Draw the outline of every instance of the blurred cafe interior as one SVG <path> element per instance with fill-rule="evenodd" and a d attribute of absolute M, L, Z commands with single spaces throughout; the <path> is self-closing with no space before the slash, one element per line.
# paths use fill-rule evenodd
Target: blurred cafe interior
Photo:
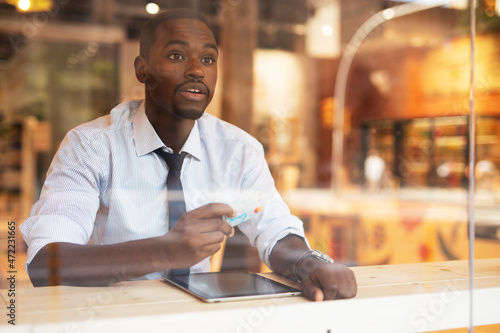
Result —
<path fill-rule="evenodd" d="M 185 7 L 203 12 L 216 32 L 220 50 L 218 84 L 213 101 L 206 111 L 249 132 L 262 143 L 276 186 L 293 213 L 302 219 L 310 244 L 350 267 L 500 258 L 500 0 L 459 1 L 313 0 L 1 0 L 0 7 L 0 166 L 1 266 L 7 262 L 5 221 L 16 220 L 19 227 L 38 197 L 50 162 L 67 130 L 107 113 L 123 100 L 144 98 L 144 88 L 135 77 L 133 62 L 138 53 L 140 28 L 158 10 Z M 213 267 L 218 270 L 243 268 L 260 273 L 267 270 L 241 233 L 228 242 Z M 19 231 L 18 258 L 25 252 Z M 23 285 L 31 287 L 27 275 Z"/>

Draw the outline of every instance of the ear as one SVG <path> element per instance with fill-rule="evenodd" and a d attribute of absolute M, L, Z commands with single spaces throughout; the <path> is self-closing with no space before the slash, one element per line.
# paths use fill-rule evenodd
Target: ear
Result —
<path fill-rule="evenodd" d="M 137 56 L 135 59 L 134 64 L 136 76 L 136 77 L 140 83 L 145 83 L 146 80 L 148 75 L 147 74 L 147 68 L 148 64 L 146 60 L 141 56 Z"/>

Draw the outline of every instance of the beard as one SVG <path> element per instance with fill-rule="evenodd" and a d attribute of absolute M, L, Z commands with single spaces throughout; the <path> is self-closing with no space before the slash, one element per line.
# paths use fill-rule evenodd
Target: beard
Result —
<path fill-rule="evenodd" d="M 202 117 L 204 113 L 206 107 L 201 110 L 197 108 L 182 108 L 177 105 L 178 104 L 173 104 L 173 113 L 179 117 L 192 120 L 196 120 Z"/>
<path fill-rule="evenodd" d="M 175 116 L 180 118 L 192 120 L 196 120 L 202 117 L 206 108 L 208 106 L 208 102 L 206 105 L 197 107 L 193 106 L 183 106 L 173 101 L 168 102 L 163 99 L 161 92 L 156 92 L 155 90 L 156 86 L 151 87 L 146 84 L 146 93 L 157 106 L 164 110 L 169 110 Z M 149 94 L 147 93 L 149 90 Z"/>

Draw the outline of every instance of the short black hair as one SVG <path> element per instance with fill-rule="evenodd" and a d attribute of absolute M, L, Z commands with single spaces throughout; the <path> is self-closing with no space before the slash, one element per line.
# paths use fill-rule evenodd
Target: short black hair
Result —
<path fill-rule="evenodd" d="M 156 30 L 159 25 L 164 22 L 169 20 L 180 19 L 192 19 L 200 21 L 206 24 L 207 26 L 212 32 L 215 35 L 212 28 L 209 24 L 205 17 L 200 12 L 186 8 L 180 8 L 178 9 L 172 9 L 165 11 L 161 12 L 150 19 L 145 25 L 142 30 L 140 40 L 140 54 L 143 58 L 148 59 L 151 47 L 156 40 Z"/>

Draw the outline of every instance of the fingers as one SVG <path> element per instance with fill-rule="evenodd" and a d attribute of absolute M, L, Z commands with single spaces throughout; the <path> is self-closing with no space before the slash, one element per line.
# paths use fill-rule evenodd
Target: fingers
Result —
<path fill-rule="evenodd" d="M 346 276 L 346 283 L 345 281 L 346 286 L 347 286 L 345 290 L 341 295 L 342 298 L 352 298 L 356 296 L 357 292 L 357 284 L 355 276 L 353 271 L 349 269 L 348 269 L 345 276 Z"/>
<path fill-rule="evenodd" d="M 347 267 L 342 265 L 338 265 L 339 267 L 339 273 L 337 279 L 338 291 L 336 295 L 336 299 L 342 299 L 351 298 L 357 295 L 357 285 L 355 277 L 353 271 Z"/>
<path fill-rule="evenodd" d="M 331 264 L 323 263 L 312 271 L 302 282 L 302 289 L 305 295 L 312 300 L 316 301 L 353 298 L 357 292 L 357 283 L 353 272 L 348 267 L 337 264 Z"/>
<path fill-rule="evenodd" d="M 181 218 L 165 236 L 165 239 L 168 244 L 168 253 L 179 253 L 180 248 L 182 255 L 177 254 L 169 257 L 172 267 L 179 267 L 194 264 L 213 254 L 219 250 L 226 236 L 230 237 L 234 235 L 234 229 L 222 219 L 222 215 L 233 216 L 234 214 L 233 210 L 229 205 L 218 203 L 212 203 L 187 212 Z"/>
<path fill-rule="evenodd" d="M 178 230 L 182 228 L 184 232 L 198 234 L 210 233 L 219 231 L 228 237 L 232 237 L 235 231 L 229 224 L 222 220 L 222 215 L 231 216 L 235 214 L 232 208 L 226 204 L 218 203 L 211 203 L 190 211 L 183 216 L 180 221 L 182 223 L 177 223 L 174 228 Z"/>
<path fill-rule="evenodd" d="M 234 234 L 234 229 L 227 223 L 220 218 L 218 219 L 214 218 L 210 219 L 194 219 L 187 215 L 184 219 L 184 225 L 181 225 L 185 232 L 200 234 L 210 233 L 215 232 L 220 232 L 229 237 Z"/>
<path fill-rule="evenodd" d="M 194 218 L 199 219 L 204 219 L 216 217 L 220 217 L 223 215 L 234 217 L 236 213 L 234 211 L 229 205 L 221 203 L 210 203 L 193 210 L 189 212 Z"/>
<path fill-rule="evenodd" d="M 317 284 L 322 286 L 323 291 L 325 296 L 325 300 L 340 299 L 352 298 L 356 295 L 357 291 L 357 286 L 354 274 L 348 267 L 341 265 L 337 264 L 333 264 L 334 269 L 333 270 L 334 274 L 330 274 L 329 279 L 328 277 L 320 276 L 318 280 Z"/>
<path fill-rule="evenodd" d="M 205 224 L 211 227 L 215 227 L 222 231 L 226 236 L 231 237 L 234 235 L 235 231 L 231 226 L 221 219 L 223 215 L 233 217 L 237 214 L 229 205 L 220 203 L 210 203 L 189 212 L 191 214 L 191 218 L 198 219 L 203 219 Z M 210 218 L 210 222 L 206 220 Z"/>
<path fill-rule="evenodd" d="M 343 298 L 339 292 L 339 289 L 337 284 L 336 281 L 327 284 L 323 286 L 324 299 L 327 300 L 331 300 L 339 298 Z"/>
<path fill-rule="evenodd" d="M 331 282 L 319 281 L 314 281 L 314 275 L 309 278 L 305 279 L 302 283 L 302 287 L 307 297 L 314 301 L 333 300 L 338 298 L 338 287 L 335 280 L 334 276 L 327 277 L 331 280 Z"/>
<path fill-rule="evenodd" d="M 324 299 L 324 295 L 322 290 L 313 283 L 311 279 L 307 278 L 308 279 L 303 280 L 301 284 L 302 290 L 305 295 L 306 296 L 310 299 L 314 301 L 323 301 Z"/>

